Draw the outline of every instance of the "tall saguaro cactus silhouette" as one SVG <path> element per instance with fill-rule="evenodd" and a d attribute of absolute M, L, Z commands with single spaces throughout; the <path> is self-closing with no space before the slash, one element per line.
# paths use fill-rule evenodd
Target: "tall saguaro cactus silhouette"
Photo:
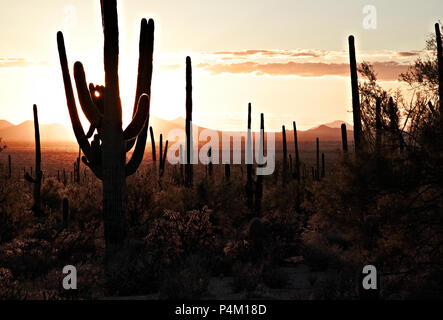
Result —
<path fill-rule="evenodd" d="M 31 174 L 25 172 L 25 179 L 34 185 L 33 195 L 34 201 L 32 208 L 34 215 L 38 217 L 42 215 L 41 204 L 41 187 L 43 174 L 41 170 L 41 158 L 40 135 L 39 129 L 38 112 L 37 107 L 34 103 L 33 108 L 34 125 L 35 137 L 35 178 L 32 177 L 32 167 L 31 170 Z"/>
<path fill-rule="evenodd" d="M 193 185 L 193 178 L 192 155 L 192 109 L 193 105 L 192 96 L 192 69 L 191 58 L 188 56 L 186 59 L 186 142 L 185 179 L 185 185 L 189 187 Z"/>
<path fill-rule="evenodd" d="M 106 248 L 106 261 L 124 241 L 125 232 L 126 177 L 136 172 L 142 160 L 146 143 L 149 119 L 154 33 L 154 21 L 143 19 L 141 23 L 137 85 L 132 120 L 126 129 L 122 130 L 122 107 L 120 98 L 118 70 L 119 56 L 119 39 L 117 5 L 117 0 L 101 0 L 101 8 L 104 37 L 104 58 L 105 86 L 95 86 L 91 83 L 88 88 L 83 66 L 79 61 L 74 64 L 74 74 L 80 105 L 92 127 L 86 136 L 79 118 L 71 82 L 63 35 L 60 31 L 56 34 L 68 108 L 74 133 L 84 155 L 81 159 L 103 183 L 103 196 L 104 228 Z M 135 148 L 128 163 L 126 163 L 126 152 L 135 143 Z M 91 144 L 88 139 L 96 129 L 97 131 Z"/>
<path fill-rule="evenodd" d="M 354 143 L 356 152 L 358 152 L 361 148 L 362 131 L 361 118 L 360 99 L 359 94 L 358 79 L 356 58 L 355 49 L 355 43 L 354 36 L 350 35 L 348 40 L 349 44 L 350 66 L 351 81 L 352 91 L 352 105 L 353 111 L 354 133 Z"/>

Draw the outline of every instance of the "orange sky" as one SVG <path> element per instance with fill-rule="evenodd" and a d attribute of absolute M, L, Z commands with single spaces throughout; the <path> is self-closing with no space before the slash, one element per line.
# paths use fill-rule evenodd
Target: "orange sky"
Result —
<path fill-rule="evenodd" d="M 253 125 L 258 126 L 259 112 L 264 112 L 268 129 L 279 130 L 282 124 L 289 126 L 296 119 L 300 130 L 338 119 L 351 122 L 350 106 L 351 100 L 348 75 L 347 36 L 352 33 L 356 35 L 357 59 L 373 62 L 384 86 L 391 88 L 398 86 L 397 75 L 420 54 L 426 37 L 439 17 L 435 12 L 443 12 L 442 1 L 409 1 L 406 9 L 400 0 L 372 1 L 377 9 L 377 30 L 365 30 L 362 25 L 364 1 L 345 0 L 336 5 L 324 0 L 311 1 L 305 0 L 296 1 L 284 0 L 270 2 L 258 1 L 186 1 L 151 1 L 126 0 L 119 3 L 120 48 L 120 80 L 125 124 L 129 121 L 132 110 L 137 64 L 139 23 L 142 17 L 153 17 L 156 23 L 154 69 L 152 89 L 152 114 L 167 119 L 185 115 L 185 56 L 191 55 L 194 68 L 194 121 L 203 126 L 217 129 L 240 130 L 246 126 L 247 103 L 252 101 L 254 114 Z M 41 123 L 61 122 L 69 125 L 69 120 L 56 47 L 56 31 L 63 30 L 70 65 L 79 60 L 84 62 L 88 82 L 103 83 L 102 47 L 103 43 L 98 0 L 47 0 L 27 1 L 0 1 L 0 118 L 16 123 L 32 118 L 32 103 L 38 103 Z"/>

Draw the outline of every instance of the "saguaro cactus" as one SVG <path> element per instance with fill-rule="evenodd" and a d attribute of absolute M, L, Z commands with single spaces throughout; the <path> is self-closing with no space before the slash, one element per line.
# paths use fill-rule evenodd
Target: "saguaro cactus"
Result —
<path fill-rule="evenodd" d="M 442 40 L 439 23 L 436 23 L 435 26 L 436 38 L 437 50 L 438 70 L 439 92 L 439 100 L 440 120 L 441 124 L 443 125 L 443 53 Z"/>
<path fill-rule="evenodd" d="M 154 134 L 153 129 L 152 127 L 149 128 L 150 132 L 151 141 L 152 155 L 152 159 L 155 167 L 156 163 L 156 153 L 155 138 Z"/>
<path fill-rule="evenodd" d="M 283 162 L 282 177 L 283 185 L 285 185 L 287 181 L 287 172 L 288 162 L 287 149 L 286 132 L 284 124 L 282 127 L 282 134 L 283 152 Z"/>
<path fill-rule="evenodd" d="M 263 193 L 263 175 L 257 175 L 255 193 L 255 212 L 256 216 L 260 216 L 261 214 L 261 205 Z M 259 157 L 262 157 L 264 153 L 264 138 L 265 140 L 264 131 L 264 115 L 265 114 L 261 113 L 260 130 L 261 130 L 260 135 Z"/>
<path fill-rule="evenodd" d="M 186 154 L 185 177 L 185 184 L 187 187 L 192 186 L 193 180 L 193 169 L 191 161 L 192 161 L 192 134 L 192 109 L 193 105 L 192 96 L 192 69 L 191 58 L 188 56 L 186 59 Z"/>
<path fill-rule="evenodd" d="M 300 181 L 301 176 L 300 167 L 299 151 L 298 146 L 298 137 L 297 132 L 296 123 L 297 122 L 293 121 L 293 130 L 294 136 L 295 154 L 295 174 L 298 181 L 299 183 Z"/>
<path fill-rule="evenodd" d="M 320 163 L 319 146 L 319 139 L 317 136 L 316 141 L 316 179 L 319 180 L 320 180 Z"/>
<path fill-rule="evenodd" d="M 347 153 L 348 149 L 347 135 L 347 131 L 346 124 L 343 123 L 341 126 L 342 142 L 342 148 L 344 153 Z"/>
<path fill-rule="evenodd" d="M 247 180 L 246 189 L 247 203 L 247 207 L 251 210 L 252 210 L 253 204 L 253 179 L 252 146 L 252 140 L 251 123 L 251 119 L 252 107 L 250 102 L 248 105 L 248 111 L 247 144 L 246 146 L 247 150 Z"/>
<path fill-rule="evenodd" d="M 32 210 L 35 216 L 41 216 L 43 213 L 41 209 L 41 188 L 42 178 L 43 174 L 41 170 L 41 158 L 40 135 L 39 129 L 38 112 L 37 107 L 34 103 L 33 108 L 34 123 L 35 139 L 35 178 L 32 177 L 32 170 L 31 174 L 25 173 L 24 177 L 28 181 L 34 184 L 34 189 L 33 193 L 34 203 L 32 207 Z"/>
<path fill-rule="evenodd" d="M 106 261 L 111 262 L 109 258 L 123 242 L 125 234 L 126 177 L 136 172 L 142 160 L 146 143 L 149 118 L 154 32 L 154 21 L 143 19 L 141 23 L 137 84 L 132 121 L 124 131 L 122 127 L 122 107 L 120 98 L 118 70 L 119 54 L 119 42 L 117 4 L 117 0 L 101 0 L 102 21 L 104 36 L 104 56 L 105 86 L 95 86 L 91 83 L 88 90 L 83 66 L 79 61 L 74 64 L 74 73 L 80 105 L 91 126 L 88 133 L 92 135 L 91 131 L 98 130 L 91 144 L 85 134 L 79 118 L 73 92 L 66 54 L 63 34 L 59 31 L 57 35 L 58 48 L 68 108 L 74 133 L 84 155 L 81 159 L 103 183 L 103 197 L 104 227 L 106 250 Z M 126 152 L 130 147 L 136 142 L 136 146 L 128 163 L 126 163 Z"/>
<path fill-rule="evenodd" d="M 361 120 L 361 115 L 360 102 L 358 82 L 357 65 L 356 61 L 355 48 L 355 41 L 353 36 L 351 35 L 348 40 L 349 42 L 350 66 L 351 81 L 352 91 L 352 105 L 353 111 L 354 133 L 354 143 L 356 152 L 358 152 L 361 148 L 362 129 Z"/>

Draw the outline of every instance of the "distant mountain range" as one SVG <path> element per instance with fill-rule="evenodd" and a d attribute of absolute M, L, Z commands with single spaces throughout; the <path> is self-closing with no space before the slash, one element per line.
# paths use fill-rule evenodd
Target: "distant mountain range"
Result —
<path fill-rule="evenodd" d="M 314 141 L 317 137 L 322 141 L 341 141 L 341 124 L 346 123 L 348 134 L 348 140 L 352 142 L 353 134 L 353 126 L 343 121 L 337 120 L 332 122 L 325 124 L 303 131 L 298 130 L 298 137 L 299 141 Z M 10 142 L 30 142 L 34 141 L 34 126 L 33 121 L 26 121 L 18 125 L 15 125 L 5 120 L 0 120 L 0 136 L 5 143 Z M 71 128 L 58 123 L 46 124 L 40 125 L 40 136 L 42 142 L 53 142 L 76 141 Z M 173 120 L 165 120 L 157 117 L 151 116 L 150 121 L 150 126 L 152 126 L 157 140 L 160 133 L 165 134 L 173 129 L 185 129 L 185 119 L 180 117 Z M 292 140 L 293 134 L 293 130 L 286 130 L 288 140 Z M 275 132 L 276 141 L 282 140 L 282 132 Z M 234 136 L 242 132 L 225 132 Z M 206 129 L 202 127 L 198 127 L 199 131 Z"/>

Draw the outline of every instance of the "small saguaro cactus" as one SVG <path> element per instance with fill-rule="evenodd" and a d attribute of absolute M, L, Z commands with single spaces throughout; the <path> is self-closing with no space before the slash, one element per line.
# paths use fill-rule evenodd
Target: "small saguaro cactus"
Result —
<path fill-rule="evenodd" d="M 320 180 L 320 166 L 319 143 L 319 139 L 317 136 L 316 141 L 316 179 L 319 180 Z"/>
<path fill-rule="evenodd" d="M 282 127 L 282 134 L 283 152 L 283 162 L 282 177 L 283 185 L 285 185 L 287 181 L 287 176 L 288 162 L 286 136 L 286 132 L 284 124 Z"/>
<path fill-rule="evenodd" d="M 164 170 L 166 161 L 168 144 L 168 140 L 166 141 L 164 150 L 162 150 L 162 133 L 160 136 L 160 158 L 159 175 L 160 179 L 164 174 Z"/>
<path fill-rule="evenodd" d="M 40 137 L 38 115 L 37 107 L 34 103 L 33 108 L 34 123 L 35 139 L 35 177 L 32 177 L 32 170 L 31 174 L 27 173 L 24 174 L 25 179 L 34 185 L 33 197 L 34 203 L 32 207 L 32 210 L 35 216 L 40 217 L 43 213 L 41 207 L 41 190 L 42 178 L 43 174 L 41 170 L 41 156 Z"/>
<path fill-rule="evenodd" d="M 437 51 L 438 71 L 439 93 L 439 100 L 440 120 L 442 127 L 443 125 L 443 50 L 441 32 L 439 23 L 436 23 L 435 26 L 436 37 Z"/>
<path fill-rule="evenodd" d="M 255 193 L 255 213 L 257 217 L 261 215 L 261 210 L 263 191 L 263 175 L 257 175 Z M 265 140 L 264 133 L 264 115 L 265 114 L 261 113 L 260 130 L 260 136 L 259 157 L 262 157 L 264 153 L 264 138 Z M 258 165 L 261 166 L 261 164 Z"/>
<path fill-rule="evenodd" d="M 351 81 L 352 91 L 352 107 L 353 111 L 354 133 L 354 143 L 356 152 L 360 151 L 362 142 L 362 135 L 361 114 L 360 99 L 359 92 L 358 79 L 356 58 L 355 51 L 355 43 L 354 36 L 350 35 L 348 40 L 349 44 L 350 66 Z"/>
<path fill-rule="evenodd" d="M 300 182 L 301 177 L 300 166 L 299 152 L 298 145 L 298 137 L 297 132 L 296 123 L 297 122 L 293 121 L 293 130 L 294 136 L 295 154 L 295 175 L 298 182 Z"/>
<path fill-rule="evenodd" d="M 149 131 L 150 129 L 151 144 L 152 154 L 152 158 L 154 166 L 156 166 L 156 153 L 155 138 L 152 126 L 150 126 Z"/>
<path fill-rule="evenodd" d="M 192 96 L 192 67 L 191 58 L 188 56 L 186 59 L 186 149 L 185 147 L 186 153 L 185 178 L 185 186 L 189 187 L 193 185 L 193 181 L 192 152 L 192 116 L 192 109 L 193 105 Z"/>
<path fill-rule="evenodd" d="M 342 142 L 342 148 L 344 153 L 347 153 L 348 149 L 347 135 L 347 131 L 346 124 L 343 123 L 341 126 Z"/>
<path fill-rule="evenodd" d="M 104 58 L 105 86 L 87 85 L 86 78 L 83 66 L 79 61 L 74 64 L 74 75 L 80 104 L 83 111 L 90 124 L 90 131 L 85 135 L 82 125 L 79 119 L 70 76 L 63 35 L 61 31 L 57 33 L 58 48 L 68 108 L 74 133 L 84 155 L 81 159 L 102 182 L 103 186 L 103 207 L 105 244 L 106 248 L 105 257 L 105 264 L 112 262 L 111 256 L 115 253 L 125 239 L 126 177 L 135 173 L 142 161 L 146 143 L 149 120 L 154 34 L 154 21 L 142 19 L 140 35 L 137 83 L 132 120 L 126 129 L 122 129 L 122 107 L 120 95 L 118 70 L 119 56 L 119 39 L 117 5 L 117 0 L 101 0 L 102 23 L 104 36 Z M 134 143 L 135 148 L 129 160 L 126 164 L 126 153 Z M 87 137 L 92 135 L 93 131 L 97 131 L 91 143 Z"/>
<path fill-rule="evenodd" d="M 253 185 L 254 181 L 253 179 L 252 146 L 252 139 L 251 124 L 252 120 L 251 119 L 252 107 L 250 102 L 248 105 L 248 110 L 247 139 L 246 143 L 248 144 L 246 145 L 247 151 L 247 180 L 246 187 L 247 207 L 251 210 L 252 210 L 253 204 Z"/>

